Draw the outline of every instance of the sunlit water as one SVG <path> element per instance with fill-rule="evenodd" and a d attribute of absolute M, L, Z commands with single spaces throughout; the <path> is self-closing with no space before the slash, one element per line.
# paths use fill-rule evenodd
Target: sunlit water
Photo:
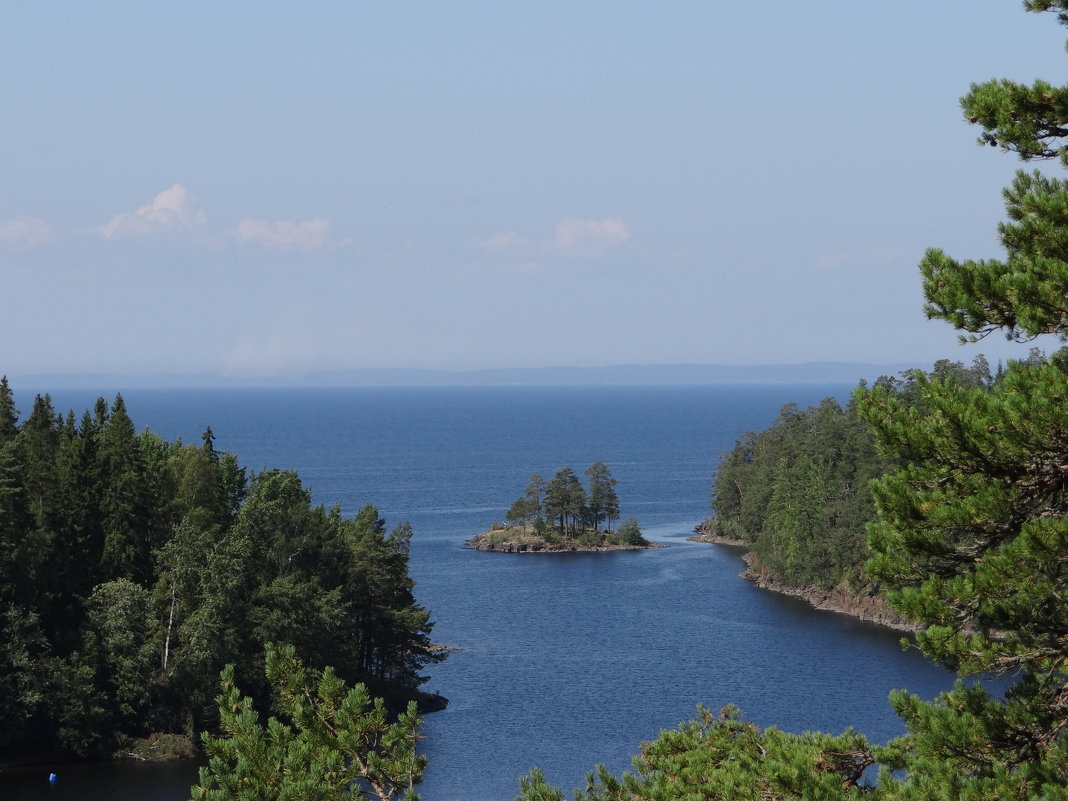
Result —
<path fill-rule="evenodd" d="M 431 801 L 510 799 L 531 766 L 540 766 L 551 781 L 570 791 L 598 761 L 619 773 L 641 742 L 693 715 L 697 703 L 716 709 L 733 701 L 751 721 L 791 730 L 857 728 L 881 742 L 903 731 L 885 701 L 890 688 L 907 687 L 928 698 L 950 685 L 950 676 L 899 645 L 900 634 L 754 588 L 736 576 L 743 566 L 735 551 L 685 541 L 707 512 L 711 476 L 719 455 L 745 430 L 766 428 L 784 403 L 814 404 L 830 394 L 846 399 L 847 385 L 718 387 L 338 389 L 318 390 L 131 390 L 123 394 L 136 425 L 193 443 L 210 424 L 219 448 L 233 450 L 249 468 L 296 468 L 322 504 L 340 503 L 346 516 L 371 501 L 391 524 L 410 519 L 415 532 L 410 563 L 419 601 L 433 611 L 435 641 L 461 649 L 432 669 L 426 687 L 451 699 L 447 710 L 426 717 L 423 731 L 430 768 L 420 792 Z M 629 553 L 554 555 L 487 554 L 462 549 L 465 538 L 499 520 L 535 470 L 548 479 L 562 465 L 581 472 L 597 459 L 605 461 L 618 481 L 623 517 L 637 517 L 647 535 L 671 548 Z M 196 767 L 131 765 L 48 766 L 0 773 L 0 799 L 185 799 Z M 65 390 L 52 392 L 57 409 L 80 412 L 106 391 Z M 16 386 L 18 407 L 28 413 L 33 394 Z"/>

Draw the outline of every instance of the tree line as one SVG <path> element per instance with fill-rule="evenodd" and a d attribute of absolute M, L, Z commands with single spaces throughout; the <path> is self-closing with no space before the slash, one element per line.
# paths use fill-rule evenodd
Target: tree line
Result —
<path fill-rule="evenodd" d="M 108 755 L 123 742 L 155 732 L 190 733 L 216 724 L 218 676 L 227 663 L 256 699 L 265 702 L 264 643 L 291 643 L 311 667 L 333 666 L 344 679 L 366 683 L 376 694 L 400 701 L 416 696 L 423 668 L 439 658 L 431 649 L 429 613 L 414 602 L 408 568 L 409 524 L 403 523 L 388 531 L 376 508 L 368 504 L 349 520 L 338 509 L 312 505 L 310 493 L 293 471 L 266 470 L 248 475 L 233 453 L 216 451 L 210 427 L 198 445 L 169 442 L 146 430 L 137 432 L 120 395 L 110 405 L 102 398 L 80 417 L 57 414 L 48 395 L 38 395 L 28 416 L 21 422 L 6 378 L 0 380 L 0 751 L 53 750 L 88 756 Z"/>
<path fill-rule="evenodd" d="M 742 542 L 750 548 L 762 570 L 782 584 L 795 587 L 812 586 L 829 589 L 842 583 L 856 589 L 870 582 L 863 569 L 870 556 L 865 527 L 876 518 L 871 482 L 902 462 L 902 457 L 889 458 L 879 454 L 873 432 L 860 412 L 867 385 L 862 381 L 844 407 L 833 397 L 805 410 L 788 403 L 767 430 L 744 433 L 717 465 L 711 500 L 713 515 L 705 528 L 724 538 Z M 921 381 L 951 381 L 960 386 L 989 389 L 1005 374 L 1002 367 L 993 375 L 986 359 L 980 354 L 969 367 L 958 361 L 939 360 L 927 374 L 914 371 L 880 378 L 873 385 L 922 414 Z M 1026 363 L 1040 363 L 1043 356 L 1034 350 Z"/>

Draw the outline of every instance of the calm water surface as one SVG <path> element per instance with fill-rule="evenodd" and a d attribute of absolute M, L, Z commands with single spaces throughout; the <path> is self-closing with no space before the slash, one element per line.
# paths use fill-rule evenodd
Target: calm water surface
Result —
<path fill-rule="evenodd" d="M 695 525 L 707 515 L 710 479 L 718 458 L 744 431 L 765 428 L 788 401 L 807 407 L 832 394 L 845 401 L 848 385 L 678 387 L 349 389 L 132 390 L 122 393 L 135 422 L 167 437 L 196 443 L 206 425 L 214 429 L 217 447 L 234 451 L 249 468 L 296 468 L 319 503 L 339 504 L 348 516 L 370 501 L 391 524 L 410 519 L 415 531 L 410 562 L 419 601 L 434 612 L 436 641 L 461 649 L 432 669 L 426 687 L 450 698 L 448 710 L 426 717 L 424 748 L 431 762 L 421 793 L 429 801 L 508 799 L 516 795 L 518 778 L 537 764 L 552 782 L 571 790 L 598 761 L 618 772 L 626 769 L 639 743 L 691 716 L 699 702 L 713 709 L 736 702 L 749 720 L 793 731 L 855 727 L 881 742 L 903 731 L 885 701 L 890 689 L 904 686 L 928 698 L 951 684 L 949 675 L 899 646 L 900 634 L 762 591 L 737 578 L 742 562 L 731 550 L 685 542 Z M 622 517 L 637 517 L 647 535 L 672 547 L 635 553 L 555 555 L 486 554 L 462 549 L 463 540 L 502 517 L 535 470 L 547 478 L 563 465 L 581 471 L 600 458 L 619 481 Z M 82 765 L 0 772 L 0 798 L 181 801 L 195 778 L 195 766 Z M 53 390 L 56 409 L 80 412 L 106 391 Z M 15 387 L 20 410 L 30 411 L 33 391 Z M 46 781 L 52 768 L 60 774 L 55 786 Z"/>

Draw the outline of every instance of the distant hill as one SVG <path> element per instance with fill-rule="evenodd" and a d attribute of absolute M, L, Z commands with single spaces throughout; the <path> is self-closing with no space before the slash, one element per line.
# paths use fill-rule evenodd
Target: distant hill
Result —
<path fill-rule="evenodd" d="M 207 374 L 177 374 L 133 375 L 94 373 L 64 374 L 29 374 L 8 376 L 13 386 L 25 388 L 102 388 L 286 386 L 322 387 L 421 386 L 592 385 L 634 385 L 847 383 L 855 384 L 862 379 L 871 381 L 882 375 L 895 375 L 904 370 L 930 366 L 906 363 L 886 365 L 852 362 L 810 362 L 799 364 L 732 365 L 714 364 L 617 365 L 595 367 L 499 368 L 459 371 L 406 368 L 380 368 L 310 373 L 300 377 L 232 378 Z"/>
<path fill-rule="evenodd" d="M 382 369 L 311 373 L 300 382 L 310 386 L 375 386 L 542 385 L 654 385 L 764 383 L 803 383 L 856 382 L 862 378 L 876 378 L 880 375 L 896 373 L 916 366 L 907 364 L 883 366 L 859 363 L 814 362 L 794 365 L 726 365 L 706 364 L 616 365 L 597 367 L 496 368 L 470 371 L 443 371 L 408 369 Z"/>

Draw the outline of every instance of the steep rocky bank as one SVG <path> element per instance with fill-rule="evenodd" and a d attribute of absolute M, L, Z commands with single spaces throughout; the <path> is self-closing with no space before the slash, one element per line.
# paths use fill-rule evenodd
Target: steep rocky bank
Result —
<path fill-rule="evenodd" d="M 766 570 L 761 568 L 752 552 L 747 551 L 741 555 L 746 566 L 739 576 L 761 588 L 802 599 L 817 609 L 846 614 L 862 620 L 890 627 L 900 631 L 914 632 L 922 628 L 907 620 L 889 606 L 884 595 L 871 589 L 858 592 L 845 587 L 836 587 L 830 590 L 810 586 L 795 587 L 784 584 L 771 577 Z M 741 541 L 720 537 L 699 525 L 690 541 L 702 542 L 729 547 L 733 549 L 746 549 L 746 544 Z"/>
<path fill-rule="evenodd" d="M 818 609 L 846 614 L 864 621 L 873 622 L 902 631 L 913 632 L 922 628 L 905 619 L 889 606 L 885 596 L 873 590 L 858 592 L 841 586 L 828 590 L 815 587 L 794 587 L 783 584 L 770 577 L 765 570 L 759 567 L 752 552 L 742 555 L 747 568 L 738 575 L 759 587 L 802 599 Z"/>
<path fill-rule="evenodd" d="M 695 535 L 688 538 L 688 541 L 699 542 L 728 546 L 738 548 L 746 548 L 748 547 L 744 541 L 717 535 L 710 529 L 705 527 L 704 523 L 695 528 Z"/>

